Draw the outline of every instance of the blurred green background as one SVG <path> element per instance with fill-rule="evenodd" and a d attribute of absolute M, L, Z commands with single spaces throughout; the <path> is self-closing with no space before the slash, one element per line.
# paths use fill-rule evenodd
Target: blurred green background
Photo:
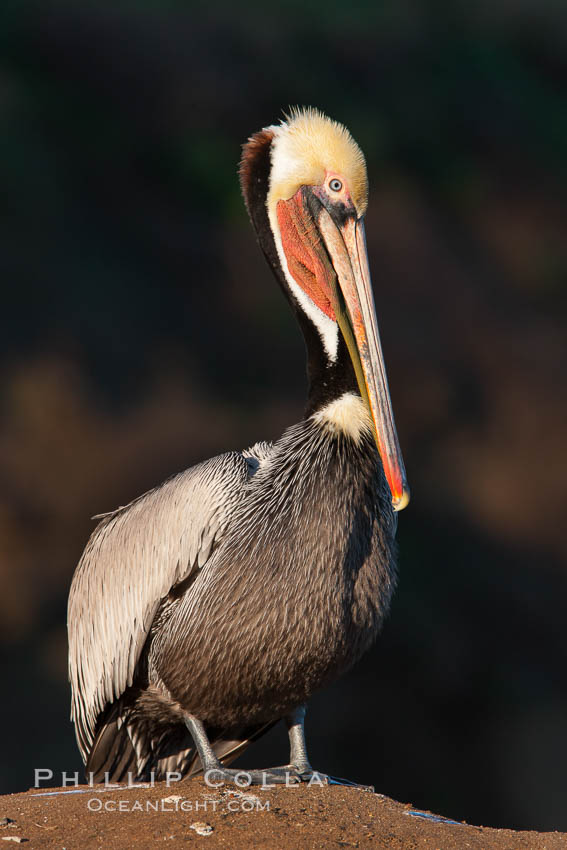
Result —
<path fill-rule="evenodd" d="M 306 3 L 68 2 L 4 0 L 0 7 L 0 275 L 2 298 L 0 437 L 0 626 L 2 661 L 0 791 L 30 787 L 35 767 L 72 771 L 80 766 L 70 722 L 66 664 L 65 605 L 71 575 L 93 525 L 88 517 L 126 502 L 175 471 L 221 451 L 276 437 L 301 415 L 305 389 L 302 339 L 257 247 L 239 195 L 236 171 L 242 141 L 294 104 L 317 106 L 348 125 L 366 153 L 372 188 L 366 231 L 378 313 L 398 428 L 414 500 L 400 518 L 400 588 L 379 644 L 353 672 L 314 700 L 307 721 L 312 760 L 319 769 L 374 784 L 379 792 L 456 818 L 496 826 L 567 830 L 567 536 L 566 272 L 567 268 L 567 6 L 559 0 Z M 283 728 L 250 750 L 243 763 L 257 766 L 286 758 Z"/>

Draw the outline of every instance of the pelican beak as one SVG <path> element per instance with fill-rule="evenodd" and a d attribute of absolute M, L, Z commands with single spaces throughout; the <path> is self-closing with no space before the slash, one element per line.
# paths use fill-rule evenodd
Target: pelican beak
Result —
<path fill-rule="evenodd" d="M 409 490 L 395 425 L 378 329 L 368 262 L 363 220 L 350 215 L 337 224 L 325 207 L 321 207 L 318 216 L 318 228 L 324 242 L 335 272 L 328 280 L 332 306 L 350 354 L 361 395 L 368 407 L 373 423 L 376 441 L 392 496 L 393 509 L 400 512 L 409 502 Z"/>

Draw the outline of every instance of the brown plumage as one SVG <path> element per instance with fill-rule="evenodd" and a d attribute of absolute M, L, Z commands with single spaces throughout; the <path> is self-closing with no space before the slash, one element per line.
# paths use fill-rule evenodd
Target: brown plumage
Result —
<path fill-rule="evenodd" d="M 366 195 L 364 160 L 346 129 L 310 110 L 253 137 L 245 148 L 241 168 L 243 194 L 262 247 L 299 320 L 306 339 L 310 387 L 306 417 L 275 442 L 219 456 L 181 473 L 123 508 L 104 517 L 90 539 L 75 574 L 69 600 L 70 675 L 73 692 L 72 714 L 82 755 L 95 779 L 161 778 L 174 769 L 182 774 L 213 769 L 229 781 L 232 773 L 222 767 L 282 717 L 287 721 L 291 747 L 289 771 L 298 779 L 311 775 L 303 737 L 303 711 L 310 696 L 350 667 L 373 642 L 387 610 L 395 582 L 393 492 L 404 481 L 383 374 L 379 378 L 379 345 L 360 323 L 335 233 L 354 233 Z M 313 260 L 322 259 L 317 285 L 329 308 L 321 312 L 308 268 L 290 275 L 294 235 L 278 230 L 291 193 L 297 196 L 292 215 L 304 217 L 307 235 L 320 225 L 328 235 L 314 240 Z M 367 273 L 350 252 L 354 283 L 364 287 Z M 387 400 L 377 412 L 372 400 L 383 391 Z M 267 778 L 281 782 L 281 770 L 273 769 Z M 310 173 L 318 182 L 305 184 Z"/>

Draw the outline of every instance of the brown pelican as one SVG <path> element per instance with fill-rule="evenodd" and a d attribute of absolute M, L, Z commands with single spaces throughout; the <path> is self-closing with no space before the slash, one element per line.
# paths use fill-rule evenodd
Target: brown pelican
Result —
<path fill-rule="evenodd" d="M 289 766 L 249 772 L 251 781 L 283 782 L 286 772 L 296 781 L 312 776 L 305 743 L 303 719 L 308 698 L 351 666 L 372 645 L 388 607 L 395 582 L 395 511 L 404 507 L 409 497 L 392 412 L 379 338 L 366 252 L 363 219 L 367 204 L 367 178 L 364 156 L 346 128 L 312 109 L 296 110 L 279 125 L 265 128 L 245 143 L 240 168 L 242 193 L 261 247 L 301 326 L 307 348 L 309 392 L 305 416 L 272 444 L 260 443 L 243 452 L 232 451 L 198 464 L 102 518 L 91 537 L 74 574 L 68 605 L 72 715 L 81 754 L 94 781 L 160 778 L 173 771 L 186 775 L 214 770 L 216 779 L 232 781 L 236 772 L 225 766 L 281 718 L 287 723 L 290 745 Z"/>

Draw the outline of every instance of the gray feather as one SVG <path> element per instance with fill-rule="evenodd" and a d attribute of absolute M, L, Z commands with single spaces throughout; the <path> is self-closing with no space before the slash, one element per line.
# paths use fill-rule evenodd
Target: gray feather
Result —
<path fill-rule="evenodd" d="M 106 771 L 117 782 L 131 771 L 139 780 L 174 769 L 190 775 L 200 768 L 184 719 L 186 712 L 200 717 L 221 760 L 228 763 L 253 739 L 354 663 L 374 640 L 386 611 L 395 582 L 394 518 L 389 491 L 375 447 L 369 435 L 359 442 L 329 432 L 309 417 L 286 431 L 274 445 L 258 444 L 242 453 L 224 454 L 180 474 L 121 509 L 105 516 L 90 539 L 73 579 L 68 614 L 73 717 L 80 749 L 89 770 L 100 780 Z"/>
<path fill-rule="evenodd" d="M 175 476 L 126 506 L 106 515 L 92 534 L 73 578 L 68 604 L 69 653 L 69 673 L 73 692 L 72 713 L 80 749 L 85 759 L 93 743 L 97 719 L 106 706 L 120 697 L 133 680 L 134 672 L 160 602 L 174 587 L 202 567 L 230 519 L 250 470 L 246 459 L 240 453 L 228 453 L 211 459 Z"/>

